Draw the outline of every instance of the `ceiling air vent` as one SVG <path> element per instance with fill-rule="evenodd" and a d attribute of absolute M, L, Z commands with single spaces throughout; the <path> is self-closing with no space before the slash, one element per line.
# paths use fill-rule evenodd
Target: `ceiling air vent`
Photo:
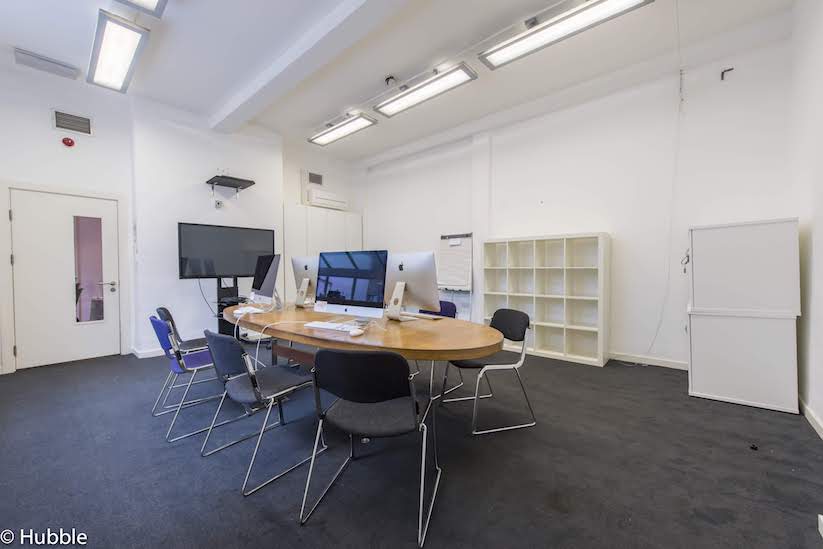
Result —
<path fill-rule="evenodd" d="M 91 135 L 91 119 L 54 110 L 55 120 L 54 118 L 55 128 L 84 134 Z"/>

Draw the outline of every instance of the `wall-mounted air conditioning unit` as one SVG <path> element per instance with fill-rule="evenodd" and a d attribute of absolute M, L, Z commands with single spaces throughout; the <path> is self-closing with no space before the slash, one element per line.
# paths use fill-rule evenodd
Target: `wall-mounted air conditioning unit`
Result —
<path fill-rule="evenodd" d="M 319 188 L 309 188 L 307 194 L 307 201 L 308 205 L 339 210 L 346 210 L 348 206 L 347 200 L 336 194 Z"/>

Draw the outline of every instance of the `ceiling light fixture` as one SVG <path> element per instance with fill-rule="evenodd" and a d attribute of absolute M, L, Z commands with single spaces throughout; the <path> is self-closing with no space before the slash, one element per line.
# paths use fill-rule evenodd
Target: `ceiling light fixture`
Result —
<path fill-rule="evenodd" d="M 140 53 L 148 40 L 149 30 L 125 19 L 100 9 L 87 80 L 88 82 L 121 92 L 125 92 L 129 85 Z"/>
<path fill-rule="evenodd" d="M 493 70 L 541 49 L 612 19 L 653 2 L 655 0 L 587 0 L 580 5 L 494 46 L 479 55 L 480 60 L 488 67 Z"/>
<path fill-rule="evenodd" d="M 308 139 L 309 142 L 317 145 L 324 146 L 376 124 L 376 120 L 361 113 L 346 118 L 342 121 L 333 125 Z"/>
<path fill-rule="evenodd" d="M 385 116 L 390 117 L 478 78 L 476 74 L 466 63 L 461 63 L 449 69 L 441 71 L 419 83 L 408 88 L 375 106 L 374 110 Z"/>
<path fill-rule="evenodd" d="M 117 0 L 118 2 L 158 18 L 162 17 L 164 11 L 168 0 Z"/>

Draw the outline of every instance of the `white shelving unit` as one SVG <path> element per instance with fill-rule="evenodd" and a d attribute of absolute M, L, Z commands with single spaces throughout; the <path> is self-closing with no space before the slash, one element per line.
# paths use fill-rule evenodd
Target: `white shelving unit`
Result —
<path fill-rule="evenodd" d="M 484 243 L 484 286 L 483 290 L 485 323 L 489 323 L 495 310 L 506 307 L 528 313 L 533 323 L 527 344 L 529 354 L 599 366 L 607 363 L 608 335 L 609 273 L 610 239 L 607 233 L 593 233 L 489 240 Z M 517 346 L 507 345 L 508 349 L 517 350 Z"/>

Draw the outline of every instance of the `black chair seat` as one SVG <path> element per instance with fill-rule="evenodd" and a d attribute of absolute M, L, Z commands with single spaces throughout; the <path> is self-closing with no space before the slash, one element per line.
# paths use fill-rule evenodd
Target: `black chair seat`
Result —
<path fill-rule="evenodd" d="M 180 350 L 184 352 L 189 352 L 195 350 L 204 349 L 208 346 L 206 338 L 201 338 L 195 339 L 180 342 Z"/>
<path fill-rule="evenodd" d="M 487 365 L 514 364 L 518 362 L 519 358 L 518 354 L 506 351 L 499 351 L 496 353 L 483 358 L 465 360 L 451 361 L 451 364 L 459 368 L 470 369 L 480 369 Z"/>
<path fill-rule="evenodd" d="M 263 399 L 271 396 L 311 381 L 311 377 L 296 369 L 271 366 L 257 370 L 256 376 Z M 256 397 L 249 377 L 244 375 L 227 381 L 225 385 L 228 397 L 241 404 L 257 404 L 258 400 Z"/>
<path fill-rule="evenodd" d="M 411 397 L 401 397 L 386 401 L 375 403 L 360 403 L 339 399 L 326 411 L 325 421 L 345 432 L 367 437 L 375 438 L 396 436 L 415 431 L 417 427 L 414 420 L 414 414 L 411 413 L 413 404 Z M 424 403 L 419 401 L 415 409 L 418 414 L 424 409 Z"/>

